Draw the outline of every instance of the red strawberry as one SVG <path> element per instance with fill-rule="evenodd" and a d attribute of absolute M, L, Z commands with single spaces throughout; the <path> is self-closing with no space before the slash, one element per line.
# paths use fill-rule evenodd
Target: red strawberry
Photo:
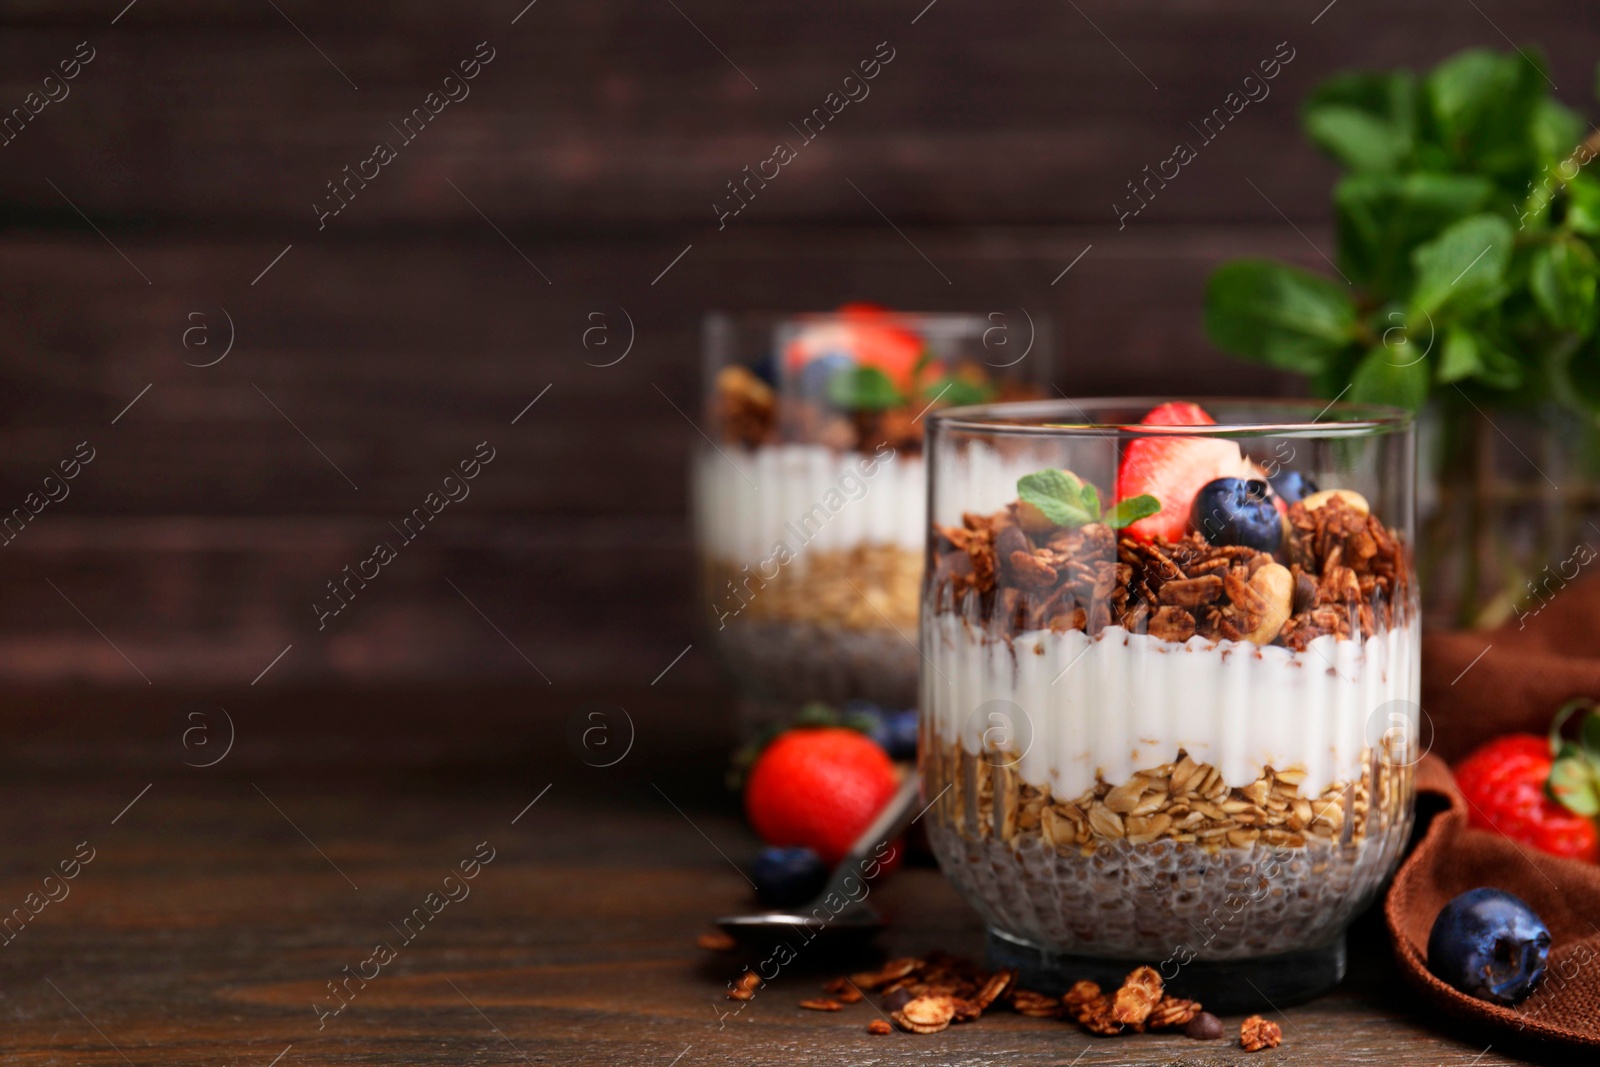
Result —
<path fill-rule="evenodd" d="M 878 744 L 856 730 L 838 727 L 798 728 L 782 735 L 766 748 L 751 769 L 745 792 L 746 815 L 758 834 L 771 846 L 809 846 L 830 866 L 836 864 L 894 794 L 899 783 L 892 762 Z"/>
<path fill-rule="evenodd" d="M 1568 810 L 1547 795 L 1544 788 L 1554 762 L 1548 740 L 1528 733 L 1500 737 L 1480 747 L 1457 765 L 1454 772 L 1458 787 L 1469 802 L 1469 822 L 1476 827 L 1497 830 L 1512 839 L 1551 854 L 1595 862 L 1600 861 L 1600 835 L 1594 822 Z"/>
<path fill-rule="evenodd" d="M 1140 425 L 1215 425 L 1215 420 L 1198 405 L 1190 402 L 1172 401 L 1160 405 L 1150 411 L 1141 421 Z"/>
<path fill-rule="evenodd" d="M 803 329 L 788 346 L 786 357 L 791 370 L 797 371 L 811 361 L 831 354 L 842 354 L 861 366 L 874 367 L 884 372 L 898 388 L 911 388 L 914 368 L 925 348 L 921 338 L 903 327 L 891 312 L 872 304 L 854 303 L 842 306 L 833 318 L 820 321 Z"/>
<path fill-rule="evenodd" d="M 1176 541 L 1187 532 L 1192 502 L 1202 486 L 1220 477 L 1249 477 L 1250 465 L 1244 460 L 1238 445 L 1230 440 L 1195 437 L 1155 436 L 1131 440 L 1125 447 L 1114 493 L 1118 501 L 1146 494 L 1156 497 L 1162 510 L 1125 528 L 1126 534 L 1145 541 L 1160 537 Z M 1169 402 L 1159 406 L 1146 415 L 1139 425 L 1214 425 L 1214 420 L 1198 405 L 1186 402 Z"/>

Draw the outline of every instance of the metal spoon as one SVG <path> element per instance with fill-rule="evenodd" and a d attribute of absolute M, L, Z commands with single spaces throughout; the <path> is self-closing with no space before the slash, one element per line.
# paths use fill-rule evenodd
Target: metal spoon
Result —
<path fill-rule="evenodd" d="M 912 814 L 920 793 L 920 777 L 913 771 L 908 774 L 891 800 L 861 835 L 833 871 L 821 893 L 810 902 L 796 909 L 727 916 L 717 919 L 717 925 L 732 936 L 744 940 L 772 940 L 790 932 L 798 932 L 808 941 L 823 935 L 831 941 L 866 940 L 887 925 L 878 911 L 866 902 L 864 869 L 879 860 L 878 849 L 903 834 L 912 819 Z M 830 895 L 848 902 L 836 912 L 825 904 Z"/>

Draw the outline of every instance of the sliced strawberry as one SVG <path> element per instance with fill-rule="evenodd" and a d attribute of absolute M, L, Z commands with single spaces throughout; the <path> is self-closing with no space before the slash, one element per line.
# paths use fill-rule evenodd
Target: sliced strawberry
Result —
<path fill-rule="evenodd" d="M 1141 420 L 1140 425 L 1215 425 L 1215 420 L 1198 405 L 1190 402 L 1175 401 L 1162 404 L 1153 409 Z"/>
<path fill-rule="evenodd" d="M 882 371 L 901 389 L 909 389 L 914 368 L 924 349 L 923 339 L 902 326 L 892 313 L 873 304 L 845 304 L 833 318 L 823 320 L 802 330 L 788 346 L 786 357 L 789 368 L 796 371 L 813 360 L 830 355 L 842 355 L 862 366 L 874 367 Z"/>
<path fill-rule="evenodd" d="M 1118 501 L 1145 494 L 1155 497 L 1162 510 L 1125 528 L 1125 533 L 1142 541 L 1162 537 L 1175 541 L 1186 534 L 1193 500 L 1203 486 L 1220 477 L 1249 477 L 1250 465 L 1234 441 L 1197 437 L 1156 436 L 1130 441 L 1125 448 L 1114 491 Z M 1140 425 L 1215 425 L 1214 421 L 1200 406 L 1186 402 L 1169 402 L 1156 407 L 1141 421 Z"/>

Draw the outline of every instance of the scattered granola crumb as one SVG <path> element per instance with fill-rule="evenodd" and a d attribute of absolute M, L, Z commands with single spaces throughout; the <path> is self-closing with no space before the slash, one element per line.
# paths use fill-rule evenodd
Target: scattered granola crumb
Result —
<path fill-rule="evenodd" d="M 1102 994 L 1081 1005 L 1076 1013 L 1076 1021 L 1091 1033 L 1104 1036 L 1114 1036 L 1122 1033 L 1125 1028 L 1124 1024 L 1117 1021 L 1114 1015 L 1114 1002 L 1112 997 Z"/>
<path fill-rule="evenodd" d="M 1152 1030 L 1172 1030 L 1187 1026 L 1192 1021 L 1201 1013 L 1201 1004 L 1196 1001 L 1168 996 L 1163 996 L 1146 1021 L 1148 1028 Z"/>
<path fill-rule="evenodd" d="M 696 940 L 697 947 L 707 951 L 724 952 L 732 950 L 736 945 L 735 939 L 723 931 L 712 931 L 700 935 Z"/>
<path fill-rule="evenodd" d="M 1076 1009 L 1100 996 L 1102 991 L 1097 983 L 1087 980 L 1079 980 L 1062 997 L 1063 1004 L 1069 1009 Z"/>
<path fill-rule="evenodd" d="M 979 1012 L 987 1008 L 997 999 L 1008 991 L 1016 983 L 1017 971 L 1002 969 L 991 976 L 972 1000 Z"/>
<path fill-rule="evenodd" d="M 937 1033 L 947 1028 L 954 1019 L 956 1012 L 954 1000 L 947 996 L 922 996 L 909 1001 L 905 1007 L 893 1015 L 894 1022 L 908 1032 L 923 1034 Z"/>
<path fill-rule="evenodd" d="M 829 998 L 813 998 L 800 1001 L 799 1007 L 809 1010 L 833 1012 L 841 1010 L 843 1006 L 839 1001 Z"/>
<path fill-rule="evenodd" d="M 822 987 L 827 996 L 800 1002 L 803 1008 L 833 1012 L 863 999 L 862 988 L 869 989 L 895 1026 L 909 1033 L 934 1034 L 954 1025 L 974 1021 L 994 1004 L 1006 1004 L 1019 1014 L 1035 1018 L 1069 1017 L 1090 1033 L 1107 1036 L 1154 1031 L 1180 1031 L 1204 1041 L 1223 1036 L 1222 1024 L 1215 1016 L 1203 1011 L 1201 1003 L 1164 994 L 1161 976 L 1153 967 L 1140 966 L 1129 974 L 1120 988 L 1108 994 L 1094 981 L 1077 981 L 1059 998 L 1017 986 L 1018 972 L 1006 968 L 992 973 L 966 961 L 935 950 L 925 958 L 896 958 L 876 970 L 828 980 Z M 1282 1037 L 1275 1026 L 1256 1017 L 1255 1037 L 1276 1044 Z M 893 1028 L 881 1018 L 868 1023 L 869 1033 L 886 1034 Z M 737 983 L 741 989 L 759 984 L 759 978 L 749 973 Z"/>
<path fill-rule="evenodd" d="M 876 972 L 862 972 L 850 976 L 849 981 L 863 990 L 872 990 L 880 988 L 909 975 L 918 969 L 922 961 L 910 957 L 892 960 Z"/>
<path fill-rule="evenodd" d="M 1154 968 L 1143 966 L 1131 972 L 1115 995 L 1112 1014 L 1117 1022 L 1129 1025 L 1143 1025 L 1162 998 L 1163 980 Z"/>
<path fill-rule="evenodd" d="M 746 970 L 733 984 L 727 995 L 728 999 L 747 1001 L 753 999 L 756 988 L 762 984 L 762 980 L 757 972 Z"/>
<path fill-rule="evenodd" d="M 1281 1028 L 1275 1023 L 1267 1020 L 1258 1015 L 1253 1015 L 1242 1021 L 1240 1035 L 1240 1045 L 1247 1053 L 1279 1046 L 1282 1040 Z"/>
<path fill-rule="evenodd" d="M 1045 1018 L 1057 1018 L 1063 1013 L 1063 1005 L 1059 999 L 1030 990 L 1016 989 L 1011 993 L 1010 1004 L 1017 1013 L 1028 1017 Z"/>

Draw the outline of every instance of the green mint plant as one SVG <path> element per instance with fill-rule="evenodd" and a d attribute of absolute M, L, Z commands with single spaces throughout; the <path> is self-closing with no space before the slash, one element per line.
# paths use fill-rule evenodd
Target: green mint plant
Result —
<path fill-rule="evenodd" d="M 1303 126 L 1310 139 L 1345 169 L 1333 192 L 1337 227 L 1336 277 L 1264 259 L 1229 261 L 1210 275 L 1205 298 L 1205 327 L 1214 344 L 1237 356 L 1307 376 L 1319 395 L 1419 408 L 1431 397 L 1485 407 L 1526 406 L 1554 402 L 1600 424 L 1600 344 L 1596 293 L 1600 285 L 1600 178 L 1582 169 L 1600 150 L 1600 134 L 1583 117 L 1553 99 L 1541 55 L 1473 50 L 1452 57 L 1421 77 L 1408 70 L 1342 73 L 1316 87 L 1303 107 Z"/>

